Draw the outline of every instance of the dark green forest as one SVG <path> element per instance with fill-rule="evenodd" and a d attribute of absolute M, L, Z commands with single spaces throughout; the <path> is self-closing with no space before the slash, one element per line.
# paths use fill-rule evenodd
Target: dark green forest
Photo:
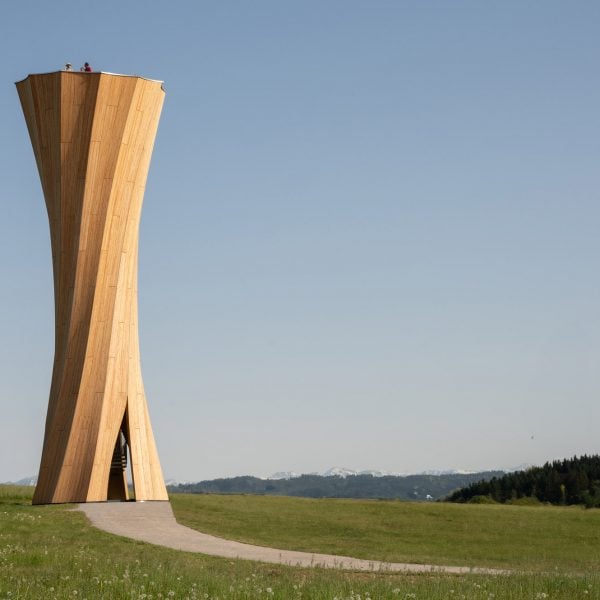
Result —
<path fill-rule="evenodd" d="M 370 498 L 416 500 L 425 500 L 438 499 L 446 496 L 452 491 L 473 482 L 500 476 L 503 471 L 492 471 L 470 474 L 419 475 L 375 477 L 371 475 L 356 475 L 344 477 L 335 476 L 303 475 L 295 478 L 272 480 L 246 476 L 169 486 L 169 492 L 182 493 L 221 493 L 277 495 L 318 498 Z"/>
<path fill-rule="evenodd" d="M 471 483 L 449 495 L 446 500 L 452 502 L 479 502 L 487 500 L 503 503 L 526 498 L 536 501 L 558 505 L 584 505 L 589 508 L 600 507 L 600 455 L 590 456 L 583 456 L 549 462 L 540 467 L 533 467 L 526 470 L 510 473 Z"/>

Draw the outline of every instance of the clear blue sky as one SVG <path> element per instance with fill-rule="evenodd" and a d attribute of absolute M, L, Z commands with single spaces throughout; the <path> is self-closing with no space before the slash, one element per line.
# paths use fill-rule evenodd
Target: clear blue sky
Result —
<path fill-rule="evenodd" d="M 165 476 L 191 480 L 239 474 L 267 475 L 279 470 L 316 471 L 333 465 L 403 471 L 444 468 L 486 469 L 600 451 L 600 119 L 600 5 L 595 2 L 280 2 L 29 2 L 4 2 L 0 22 L 0 177 L 2 182 L 0 232 L 0 482 L 37 472 L 50 382 L 53 347 L 53 303 L 48 226 L 37 171 L 13 82 L 33 73 L 89 61 L 95 69 L 164 79 L 167 95 L 151 166 L 141 224 L 139 298 L 142 369 Z"/>

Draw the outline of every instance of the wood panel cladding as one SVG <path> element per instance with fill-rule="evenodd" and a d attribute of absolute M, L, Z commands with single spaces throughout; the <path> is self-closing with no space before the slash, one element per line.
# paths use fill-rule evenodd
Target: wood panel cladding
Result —
<path fill-rule="evenodd" d="M 135 500 L 168 500 L 148 412 L 140 365 L 137 300 L 138 232 L 145 185 L 164 96 L 161 83 L 139 77 L 97 73 L 57 72 L 30 76 L 16 84 L 38 168 L 49 219 L 54 282 L 55 314 L 55 353 L 39 478 L 33 500 L 34 504 L 101 501 L 128 498 L 125 477 L 114 472 L 119 444 L 129 447 Z"/>

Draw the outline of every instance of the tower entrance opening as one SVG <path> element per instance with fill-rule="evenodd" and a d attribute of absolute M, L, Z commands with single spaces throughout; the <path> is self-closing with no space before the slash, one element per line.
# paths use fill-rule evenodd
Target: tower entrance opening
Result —
<path fill-rule="evenodd" d="M 111 501 L 125 501 L 129 500 L 129 496 L 127 476 L 128 458 L 128 438 L 126 434 L 126 419 L 124 418 L 118 433 L 111 462 L 108 483 L 107 500 Z"/>

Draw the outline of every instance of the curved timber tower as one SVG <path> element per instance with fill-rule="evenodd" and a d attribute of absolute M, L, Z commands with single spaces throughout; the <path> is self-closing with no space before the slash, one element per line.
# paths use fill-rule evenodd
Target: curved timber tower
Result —
<path fill-rule="evenodd" d="M 55 312 L 55 355 L 39 477 L 33 500 L 34 504 L 118 500 L 128 499 L 125 471 L 129 451 L 136 500 L 168 500 L 148 412 L 140 369 L 137 304 L 138 231 L 145 184 L 164 95 L 161 82 L 138 77 L 100 73 L 56 72 L 30 76 L 16 84 L 36 159 L 49 218 L 54 280 Z"/>

